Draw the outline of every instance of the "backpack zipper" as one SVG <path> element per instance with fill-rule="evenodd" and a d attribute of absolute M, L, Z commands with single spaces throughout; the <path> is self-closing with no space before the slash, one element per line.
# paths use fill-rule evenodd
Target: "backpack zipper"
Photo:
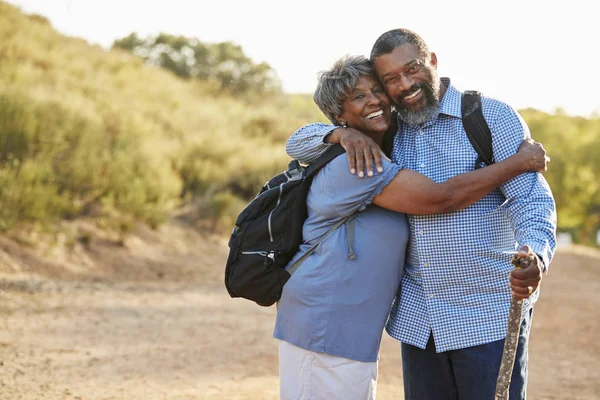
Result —
<path fill-rule="evenodd" d="M 271 219 L 274 212 L 276 210 L 280 203 L 283 190 L 283 186 L 288 182 L 283 182 L 279 187 L 279 192 L 278 199 L 276 205 L 273 209 L 269 214 L 268 221 L 268 228 L 269 232 L 270 240 L 272 243 L 274 241 L 272 231 Z M 289 179 L 288 177 L 288 181 L 289 183 Z"/>
<path fill-rule="evenodd" d="M 260 255 L 265 257 L 269 256 L 269 254 L 273 253 L 273 252 L 259 251 L 242 251 L 241 254 L 248 255 Z"/>
<path fill-rule="evenodd" d="M 259 255 L 265 257 L 265 263 L 264 261 L 265 268 L 268 267 L 274 263 L 275 259 L 275 252 L 273 251 L 268 252 L 264 251 L 242 251 L 241 254 L 248 255 Z"/>

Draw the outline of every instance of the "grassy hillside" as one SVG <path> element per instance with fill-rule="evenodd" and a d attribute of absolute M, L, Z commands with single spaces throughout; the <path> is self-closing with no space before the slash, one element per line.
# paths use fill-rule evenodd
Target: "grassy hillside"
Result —
<path fill-rule="evenodd" d="M 138 58 L 121 51 L 108 51 L 80 40 L 59 35 L 43 17 L 23 14 L 13 6 L 0 1 L 0 203 L 0 228 L 7 229 L 19 221 L 73 218 L 93 211 L 107 218 L 141 219 L 157 225 L 173 209 L 195 197 L 203 217 L 220 219 L 235 213 L 269 176 L 281 170 L 288 162 L 282 144 L 294 127 L 321 116 L 314 107 L 293 107 L 297 99 L 283 98 L 266 103 L 249 105 L 218 93 L 207 83 L 185 81 L 164 70 L 147 66 Z"/>
<path fill-rule="evenodd" d="M 317 120 L 326 121 L 308 96 L 287 96 L 252 99 L 252 103 L 221 93 L 214 84 L 197 80 L 183 80 L 166 70 L 145 65 L 142 60 L 124 51 L 103 49 L 79 39 L 59 35 L 44 17 L 22 14 L 18 9 L 0 0 L 0 189 L 0 230 L 6 231 L 21 223 L 54 221 L 89 216 L 125 230 L 135 220 L 147 221 L 151 226 L 159 225 L 172 211 L 186 209 L 189 216 L 215 230 L 228 231 L 237 213 L 269 177 L 285 168 L 288 161 L 283 145 L 290 133 L 303 124 Z M 529 125 L 534 138 L 543 142 L 552 160 L 547 176 L 557 200 L 560 228 L 574 233 L 577 241 L 590 243 L 600 223 L 600 120 L 551 115 L 534 110 L 523 110 L 522 114 Z"/>

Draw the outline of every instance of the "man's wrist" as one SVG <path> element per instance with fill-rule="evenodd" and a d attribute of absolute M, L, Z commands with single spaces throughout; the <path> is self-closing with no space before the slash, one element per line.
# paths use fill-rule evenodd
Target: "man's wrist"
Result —
<path fill-rule="evenodd" d="M 330 133 L 325 136 L 323 142 L 327 144 L 337 144 L 341 142 L 341 140 L 343 133 L 345 129 L 344 127 L 335 127 Z"/>
<path fill-rule="evenodd" d="M 515 165 L 515 166 L 521 174 L 522 173 L 528 172 L 529 170 L 530 157 L 521 154 L 521 153 L 517 152 L 514 156 L 516 160 Z"/>

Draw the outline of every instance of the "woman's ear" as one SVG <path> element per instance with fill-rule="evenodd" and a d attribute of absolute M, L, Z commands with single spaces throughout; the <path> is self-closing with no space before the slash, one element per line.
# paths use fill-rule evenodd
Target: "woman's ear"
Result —
<path fill-rule="evenodd" d="M 340 125 L 344 127 L 346 126 L 346 122 L 343 118 L 341 114 L 337 114 L 339 115 L 336 115 L 336 120 Z"/>

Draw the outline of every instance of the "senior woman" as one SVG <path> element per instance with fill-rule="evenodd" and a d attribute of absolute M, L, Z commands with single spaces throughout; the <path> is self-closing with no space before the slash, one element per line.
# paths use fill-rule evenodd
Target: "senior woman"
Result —
<path fill-rule="evenodd" d="M 546 170 L 545 153 L 540 144 L 524 140 L 518 153 L 507 159 L 484 168 L 456 176 L 443 183 L 436 183 L 425 176 L 383 159 L 383 172 L 369 178 L 361 178 L 349 172 L 347 157 L 342 155 L 333 160 L 314 177 L 307 199 L 308 215 L 303 227 L 304 243 L 290 265 L 338 221 L 354 213 L 353 240 L 346 225 L 342 225 L 326 238 L 291 277 L 284 287 L 278 307 L 274 337 L 280 340 L 279 355 L 281 399 L 329 399 L 358 400 L 375 398 L 379 347 L 388 312 L 401 280 L 409 231 L 404 213 L 421 214 L 446 213 L 467 207 L 506 181 L 524 172 Z M 365 133 L 381 146 L 384 134 L 389 127 L 391 114 L 390 101 L 376 78 L 369 60 L 361 56 L 346 56 L 336 62 L 332 69 L 321 73 L 314 99 L 321 110 L 335 125 L 352 127 Z M 349 257 L 349 244 L 353 250 L 354 257 Z"/>

